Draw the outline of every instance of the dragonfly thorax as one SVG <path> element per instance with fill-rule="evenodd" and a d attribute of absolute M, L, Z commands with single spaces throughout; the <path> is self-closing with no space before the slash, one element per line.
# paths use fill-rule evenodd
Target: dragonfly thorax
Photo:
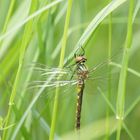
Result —
<path fill-rule="evenodd" d="M 88 69 L 84 63 L 80 63 L 78 64 L 77 65 L 77 71 L 78 79 L 80 80 L 84 80 L 88 78 L 88 73 L 89 73 Z"/>

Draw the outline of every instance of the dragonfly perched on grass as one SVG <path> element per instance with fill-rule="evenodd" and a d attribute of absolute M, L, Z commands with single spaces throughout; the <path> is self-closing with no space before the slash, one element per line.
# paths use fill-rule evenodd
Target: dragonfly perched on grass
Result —
<path fill-rule="evenodd" d="M 51 87 L 51 90 L 57 87 L 61 87 L 68 86 L 68 85 L 72 88 L 73 85 L 76 85 L 77 91 L 77 95 L 76 114 L 76 118 L 75 127 L 78 131 L 80 128 L 81 121 L 80 123 L 81 117 L 82 103 L 84 90 L 85 88 L 85 82 L 88 80 L 94 80 L 100 79 L 104 78 L 100 76 L 94 77 L 93 76 L 93 75 L 96 71 L 98 69 L 109 63 L 111 59 L 108 59 L 101 63 L 90 69 L 86 66 L 87 59 L 85 56 L 85 52 L 83 48 L 81 46 L 81 50 L 76 52 L 74 56 L 75 63 L 74 64 L 67 67 L 61 68 L 48 68 L 46 65 L 42 64 L 37 64 L 36 68 L 35 66 L 34 69 L 35 70 L 40 71 L 41 77 L 39 77 L 43 79 L 35 81 L 34 81 L 28 86 L 31 88 L 46 88 L 46 89 Z M 51 77 L 51 78 L 49 81 L 48 79 Z"/>

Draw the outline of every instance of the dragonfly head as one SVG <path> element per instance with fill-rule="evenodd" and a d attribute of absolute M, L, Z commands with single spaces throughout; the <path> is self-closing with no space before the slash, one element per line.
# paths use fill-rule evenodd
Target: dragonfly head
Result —
<path fill-rule="evenodd" d="M 87 60 L 85 56 L 79 56 L 75 57 L 75 59 L 76 63 L 85 63 Z"/>
<path fill-rule="evenodd" d="M 81 51 L 83 52 L 79 52 L 78 54 L 79 49 L 78 49 L 74 55 L 76 64 L 81 63 L 85 63 L 87 60 L 85 56 L 84 57 L 85 52 L 83 47 L 79 48 L 83 50 Z"/>

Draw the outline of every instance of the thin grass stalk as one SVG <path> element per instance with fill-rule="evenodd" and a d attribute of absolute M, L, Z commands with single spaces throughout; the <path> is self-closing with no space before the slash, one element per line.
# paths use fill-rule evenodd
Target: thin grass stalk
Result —
<path fill-rule="evenodd" d="M 8 111 L 6 118 L 5 127 L 7 127 L 9 125 L 12 113 L 14 102 L 17 92 L 18 87 L 18 83 L 20 79 L 21 72 L 24 58 L 26 48 L 30 39 L 30 38 L 32 31 L 32 21 L 34 20 L 32 20 L 26 25 L 23 36 L 20 50 L 19 63 L 17 72 L 14 83 L 10 98 L 9 102 L 9 106 Z M 7 129 L 5 129 L 3 133 L 3 135 L 2 140 L 6 140 L 7 134 Z M 32 4 L 31 11 L 32 13 L 32 9 L 33 11 L 35 7 L 33 6 L 36 4 Z"/>
<path fill-rule="evenodd" d="M 131 106 L 126 110 L 125 115 L 125 119 L 127 117 L 132 110 L 134 110 L 134 108 L 140 101 L 140 96 L 138 97 L 137 98 L 132 104 L 133 105 L 129 105 Z"/>
<path fill-rule="evenodd" d="M 8 25 L 9 20 L 12 14 L 15 3 L 16 0 L 11 0 L 11 2 L 9 8 L 8 13 L 5 20 L 4 26 L 2 32 L 3 33 L 5 33 Z"/>
<path fill-rule="evenodd" d="M 102 96 L 105 101 L 109 107 L 111 111 L 115 114 L 115 109 L 111 103 L 105 95 L 105 94 L 100 87 L 97 87 L 97 88 L 99 92 L 99 94 L 100 92 Z"/>
<path fill-rule="evenodd" d="M 65 61 L 65 65 L 67 65 L 71 60 L 72 59 L 75 52 L 77 50 L 82 46 L 84 47 L 86 46 L 85 44 L 90 40 L 91 36 L 95 30 L 96 30 L 99 25 L 103 20 L 106 16 L 107 16 L 114 10 L 119 6 L 125 2 L 127 1 L 125 0 L 115 0 L 114 2 L 114 0 L 111 2 L 98 13 L 92 20 L 87 27 L 84 32 L 81 36 L 75 47 L 75 48 L 70 54 Z"/>
<path fill-rule="evenodd" d="M 140 73 L 137 71 L 128 67 L 127 71 L 134 75 L 138 77 L 140 77 Z M 121 68 L 123 67 L 119 64 L 114 62 L 110 62 L 110 65 L 120 68 Z"/>
<path fill-rule="evenodd" d="M 19 24 L 15 24 L 17 25 L 13 27 L 9 30 L 0 36 L 0 41 L 4 39 L 8 36 L 10 35 L 23 26 L 28 22 L 34 18 L 38 16 L 50 8 L 54 6 L 63 1 L 64 0 L 56 0 L 54 1 L 49 4 L 48 4 L 45 6 L 41 8 L 35 12 L 31 14 L 31 15 L 26 18 L 21 22 Z"/>
<path fill-rule="evenodd" d="M 6 32 L 9 21 L 10 18 L 12 14 L 13 9 L 15 4 L 15 0 L 11 0 L 11 2 L 9 8 L 8 13 L 5 20 L 4 26 L 2 31 L 2 35 L 3 34 Z M 1 48 L 2 41 L 0 41 L 0 46 Z"/>
<path fill-rule="evenodd" d="M 118 120 L 118 126 L 117 131 L 116 140 L 120 140 L 121 131 L 124 115 L 125 98 L 125 93 L 126 83 L 126 79 L 128 66 L 129 54 L 131 46 L 132 40 L 132 29 L 133 17 L 134 1 L 135 0 L 130 0 L 129 3 L 129 13 L 128 18 L 127 33 L 124 49 L 123 57 L 122 62 L 122 66 L 120 74 L 119 82 L 118 87 L 118 92 L 116 104 L 116 114 L 117 112 L 116 116 Z"/>
<path fill-rule="evenodd" d="M 126 125 L 127 124 L 123 123 L 123 127 L 129 136 L 131 140 L 135 140 L 134 136 L 132 134 L 129 129 Z"/>
<path fill-rule="evenodd" d="M 108 33 L 108 57 L 110 60 L 112 53 L 112 13 L 110 13 L 109 18 Z M 109 118 L 110 114 L 110 110 L 109 106 L 107 106 L 106 115 L 106 138 L 104 139 L 109 140 L 110 132 L 109 125 L 110 127 Z M 108 79 L 109 77 L 108 84 L 108 90 L 107 97 L 110 102 L 111 94 L 111 67 L 112 66 L 108 65 Z M 110 1 L 112 0 L 108 0 Z"/>
<path fill-rule="evenodd" d="M 73 0 L 68 0 L 68 4 L 66 16 L 64 30 L 62 41 L 61 53 L 60 56 L 59 67 L 62 68 L 64 63 L 64 59 L 66 46 L 68 31 L 69 26 L 70 18 L 71 13 L 72 5 Z M 55 131 L 56 121 L 58 106 L 59 91 L 59 87 L 57 87 L 55 92 L 54 105 L 53 109 L 52 118 L 51 127 L 49 140 L 53 140 L 54 139 L 54 135 Z"/>
<path fill-rule="evenodd" d="M 14 130 L 14 131 L 11 137 L 11 140 L 15 140 L 15 139 L 17 135 L 20 130 L 21 126 L 23 125 L 24 121 L 29 113 L 31 109 L 36 102 L 37 100 L 44 90 L 44 87 L 42 87 L 37 93 L 36 95 L 31 102 L 26 110 L 23 114 L 19 122 Z M 51 78 L 47 79 L 49 80 L 45 82 L 48 83 L 48 81 L 49 81 L 56 75 L 53 75 L 49 77 Z M 34 20 L 33 25 L 37 24 L 37 22 L 38 18 Z M 51 8 L 49 7 L 51 6 L 45 6 L 48 7 L 47 9 Z M 59 1 L 61 0 L 57 0 Z M 50 5 L 49 3 L 48 5 Z"/>

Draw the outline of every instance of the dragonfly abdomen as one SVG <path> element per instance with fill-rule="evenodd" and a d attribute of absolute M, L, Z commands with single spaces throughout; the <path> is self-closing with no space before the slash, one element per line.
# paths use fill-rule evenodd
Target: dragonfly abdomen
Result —
<path fill-rule="evenodd" d="M 77 95 L 77 101 L 76 114 L 76 129 L 79 130 L 80 128 L 81 112 L 82 106 L 82 101 L 84 86 L 84 81 L 80 81 L 77 85 L 78 92 Z"/>

